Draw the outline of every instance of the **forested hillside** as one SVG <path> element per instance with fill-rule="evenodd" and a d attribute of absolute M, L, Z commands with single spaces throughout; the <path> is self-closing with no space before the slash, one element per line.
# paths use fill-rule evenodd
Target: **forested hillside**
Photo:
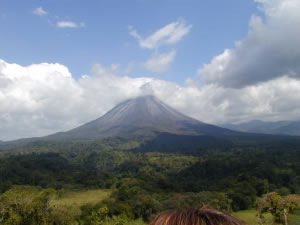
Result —
<path fill-rule="evenodd" d="M 17 185 L 27 185 L 45 188 L 53 188 L 57 190 L 113 189 L 111 196 L 100 204 L 89 209 L 85 208 L 85 212 L 107 207 L 111 216 L 116 215 L 126 215 L 127 218 L 134 219 L 142 218 L 146 221 L 154 214 L 160 211 L 168 209 L 208 206 L 229 211 L 247 209 L 255 207 L 256 199 L 267 193 L 275 191 L 283 195 L 300 193 L 300 150 L 296 148 L 281 148 L 274 149 L 254 147 L 250 148 L 212 149 L 201 150 L 185 153 L 137 152 L 126 150 L 126 145 L 119 143 L 115 146 L 122 146 L 123 150 L 113 150 L 112 146 L 102 144 L 90 146 L 86 143 L 74 143 L 67 148 L 56 144 L 41 145 L 37 143 L 18 150 L 16 153 L 2 152 L 0 160 L 0 189 L 1 194 Z"/>

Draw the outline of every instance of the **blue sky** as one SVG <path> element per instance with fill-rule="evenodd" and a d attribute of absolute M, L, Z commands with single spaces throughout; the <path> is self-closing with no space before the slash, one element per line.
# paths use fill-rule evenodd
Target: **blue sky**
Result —
<path fill-rule="evenodd" d="M 179 111 L 201 121 L 214 124 L 246 122 L 252 120 L 276 121 L 283 120 L 300 120 L 300 0 L 190 0 L 186 1 L 164 0 L 91 0 L 87 1 L 79 0 L 1 0 L 0 19 L 0 140 L 9 140 L 26 137 L 41 136 L 60 131 L 68 130 L 100 117 L 117 104 L 127 99 L 148 94 L 152 94 Z"/>
<path fill-rule="evenodd" d="M 44 62 L 65 64 L 76 79 L 82 75 L 89 73 L 93 64 L 100 63 L 105 66 L 118 63 L 122 69 L 131 68 L 127 75 L 132 77 L 147 76 L 183 83 L 187 77 L 193 77 L 200 66 L 205 63 L 209 63 L 213 56 L 220 54 L 226 48 L 233 48 L 235 40 L 239 40 L 247 35 L 249 20 L 252 14 L 258 13 L 257 4 L 251 0 L 228 0 L 224 1 L 214 0 L 192 0 L 188 1 L 160 0 L 132 0 L 128 1 L 104 0 L 58 0 L 45 1 L 29 0 L 25 1 L 13 0 L 2 0 L 0 11 L 1 18 L 0 23 L 1 32 L 0 39 L 0 57 L 9 62 L 15 62 L 24 66 Z M 178 20 L 184 20 L 186 25 L 192 25 L 190 32 L 174 45 L 165 46 L 152 50 L 140 48 L 136 39 L 129 34 L 128 26 L 132 26 L 142 36 L 146 37 L 163 27 Z M 166 53 L 176 49 L 176 55 L 166 71 L 158 73 L 149 71 L 143 67 L 143 63 L 149 59 L 154 54 Z M 55 24 L 59 21 L 71 21 L 77 23 L 84 23 L 85 27 L 73 28 L 58 28 Z M 41 7 L 47 14 L 39 16 L 33 13 L 34 10 Z"/>

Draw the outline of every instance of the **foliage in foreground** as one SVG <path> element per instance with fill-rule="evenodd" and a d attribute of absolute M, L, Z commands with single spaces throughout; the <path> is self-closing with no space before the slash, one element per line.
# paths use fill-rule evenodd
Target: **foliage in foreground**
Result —
<path fill-rule="evenodd" d="M 115 188 L 111 195 L 104 200 L 97 203 L 92 202 L 87 204 L 78 205 L 79 212 L 76 210 L 75 203 L 73 205 L 55 204 L 58 203 L 57 198 L 62 198 L 63 192 L 52 189 L 40 189 L 35 187 L 23 186 L 13 188 L 0 195 L 0 223 L 7 225 L 28 225 L 39 224 L 43 225 L 50 224 L 52 225 L 57 224 L 82 224 L 86 225 L 103 224 L 111 224 L 116 225 L 131 224 L 135 221 L 149 221 L 150 217 L 159 212 L 170 209 L 198 208 L 205 205 L 210 207 L 224 209 L 230 207 L 230 200 L 224 194 L 220 193 L 201 192 L 197 194 L 191 193 L 181 194 L 175 193 L 171 194 L 155 193 L 149 193 L 136 185 L 137 180 L 126 179 L 119 188 Z"/>
<path fill-rule="evenodd" d="M 52 189 L 42 189 L 27 186 L 15 187 L 0 195 L 0 223 L 6 225 L 81 225 L 139 225 L 147 223 L 152 216 L 162 211 L 168 210 L 205 207 L 212 208 L 216 208 L 221 210 L 230 211 L 231 201 L 224 193 L 211 192 L 187 193 L 171 193 L 167 194 L 159 193 L 150 193 L 137 186 L 138 180 L 126 179 L 122 183 L 118 188 L 115 188 L 109 197 L 96 203 L 94 202 L 76 206 L 79 211 L 74 210 L 76 203 L 74 202 L 73 206 L 69 204 L 53 204 L 57 198 L 62 198 L 63 192 Z M 265 195 L 262 199 L 258 199 L 257 204 L 257 210 L 258 219 L 255 224 L 267 224 L 262 215 L 266 213 L 272 214 L 274 221 L 282 224 L 284 221 L 284 210 L 288 216 L 296 209 L 300 209 L 300 197 L 295 195 L 280 196 L 278 193 L 273 192 Z M 247 220 L 247 214 L 240 214 L 238 218 Z M 253 214 L 251 219 L 253 220 L 255 213 Z"/>
<path fill-rule="evenodd" d="M 263 214 L 264 213 L 269 212 L 273 215 L 275 222 L 279 222 L 284 223 L 286 224 L 287 218 L 290 212 L 292 212 L 295 210 L 300 208 L 300 197 L 296 195 L 288 195 L 283 197 L 279 195 L 279 194 L 275 192 L 270 192 L 272 193 L 265 194 L 263 198 L 257 201 L 257 208 L 259 217 L 263 220 L 264 219 Z"/>
<path fill-rule="evenodd" d="M 39 224 L 47 223 L 51 224 L 92 224 L 92 215 L 97 218 L 99 214 L 99 210 L 106 207 L 108 211 L 107 216 L 103 223 L 122 223 L 119 221 L 131 221 L 141 218 L 146 221 L 154 214 L 163 210 L 205 206 L 230 211 L 235 211 L 253 208 L 257 198 L 262 198 L 264 194 L 276 191 L 283 196 L 300 193 L 300 151 L 294 147 L 287 150 L 283 147 L 278 149 L 258 148 L 246 148 L 230 149 L 223 151 L 214 149 L 210 150 L 199 150 L 192 154 L 184 154 L 149 152 L 135 152 L 125 151 L 99 149 L 90 149 L 88 144 L 83 151 L 80 143 L 75 143 L 68 149 L 60 149 L 55 146 L 34 146 L 35 152 L 4 153 L 0 155 L 0 174 L 1 214 L 1 223 L 8 224 L 15 224 L 19 221 L 24 220 L 21 224 L 32 224 L 25 219 L 36 221 L 40 220 L 41 211 L 46 221 L 40 221 Z M 70 190 L 105 189 L 110 188 L 112 192 L 111 196 L 101 203 L 86 204 L 77 210 L 72 210 L 72 206 L 62 205 L 47 207 L 57 193 L 61 188 Z M 16 185 L 29 185 L 41 187 L 56 194 L 48 196 L 43 189 L 10 189 Z M 13 199 L 19 199 L 23 209 L 14 206 Z M 29 209 L 37 206 L 41 208 L 40 212 Z M 24 193 L 18 196 L 19 191 Z"/>
<path fill-rule="evenodd" d="M 33 189 L 29 187 L 17 187 L 9 190 L 0 196 L 0 223 L 7 225 L 13 225 L 22 224 L 26 225 L 35 224 L 49 224 L 52 219 L 52 209 L 50 206 L 50 202 L 58 196 L 58 192 L 52 189 L 47 189 L 42 191 L 38 191 Z"/>

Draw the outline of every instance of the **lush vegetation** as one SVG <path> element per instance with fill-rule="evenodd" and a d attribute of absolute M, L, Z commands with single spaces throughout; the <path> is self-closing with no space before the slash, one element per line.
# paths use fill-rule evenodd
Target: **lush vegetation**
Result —
<path fill-rule="evenodd" d="M 232 215 L 239 219 L 243 220 L 243 221 L 247 222 L 248 225 L 256 225 L 261 224 L 260 221 L 260 219 L 257 214 L 258 212 L 254 209 L 247 209 L 249 210 L 245 210 L 234 212 L 233 211 Z M 264 224 L 273 224 L 274 221 L 272 216 L 271 213 L 265 213 L 264 216 Z"/>
<path fill-rule="evenodd" d="M 153 152 L 156 145 L 148 146 L 142 151 L 140 146 L 132 150 L 132 146 L 137 146 L 136 142 L 126 143 L 122 140 L 113 141 L 108 139 L 105 143 L 101 142 L 89 143 L 75 142 L 70 144 L 62 143 L 33 143 L 25 147 L 19 148 L 13 152 L 2 152 L 0 156 L 0 221 L 4 224 L 131 224 L 147 222 L 155 214 L 164 210 L 207 206 L 231 212 L 250 209 L 257 207 L 258 216 L 271 215 L 278 222 L 283 220 L 283 208 L 290 211 L 289 219 L 293 217 L 293 211 L 299 208 L 298 198 L 294 197 L 295 202 L 291 203 L 292 207 L 282 204 L 300 192 L 300 149 L 294 146 L 271 148 L 267 145 L 262 147 L 239 147 L 220 149 L 196 149 L 192 151 L 173 153 Z M 265 198 L 274 192 L 279 193 L 273 196 L 278 205 L 275 211 L 270 211 L 271 206 L 262 204 L 258 207 L 259 199 L 264 199 L 268 202 Z M 82 192 L 89 189 L 109 189 L 109 192 L 97 191 Z"/>
<path fill-rule="evenodd" d="M 72 207 L 77 208 L 83 205 L 90 204 L 96 204 L 100 202 L 109 197 L 111 193 L 110 190 L 107 190 L 97 189 L 95 190 L 91 190 L 63 191 L 60 195 L 60 197 L 55 199 L 51 202 L 52 206 L 56 207 L 59 206 L 68 206 Z"/>

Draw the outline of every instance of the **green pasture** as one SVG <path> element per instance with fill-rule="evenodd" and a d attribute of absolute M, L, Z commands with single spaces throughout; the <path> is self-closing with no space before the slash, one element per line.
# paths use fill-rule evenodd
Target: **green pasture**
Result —
<path fill-rule="evenodd" d="M 63 206 L 61 205 L 68 206 L 77 206 L 79 207 L 85 204 L 95 204 L 102 201 L 110 195 L 110 190 L 107 190 L 100 189 L 96 190 L 78 191 L 68 191 L 63 194 L 62 197 L 58 199 L 53 201 L 52 204 L 54 206 Z"/>
<path fill-rule="evenodd" d="M 258 219 L 256 215 L 257 215 L 257 211 L 254 209 L 250 209 L 252 210 L 245 210 L 232 213 L 232 215 L 239 219 L 244 221 L 245 222 L 249 225 L 258 225 L 260 224 Z M 300 211 L 298 211 L 288 215 L 288 225 L 300 225 Z M 278 225 L 273 222 L 273 220 L 272 215 L 269 213 L 265 213 L 264 216 L 264 221 L 263 225 Z"/>

